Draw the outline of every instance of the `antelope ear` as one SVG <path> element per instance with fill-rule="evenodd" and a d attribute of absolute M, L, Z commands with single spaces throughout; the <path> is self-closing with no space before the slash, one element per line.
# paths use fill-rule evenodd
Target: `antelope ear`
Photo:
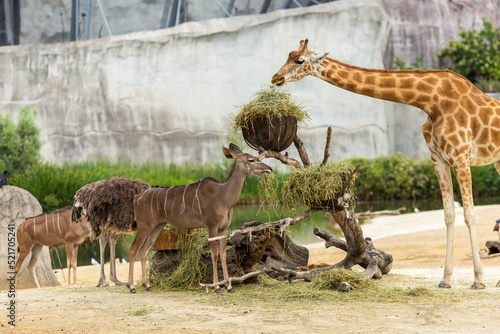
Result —
<path fill-rule="evenodd" d="M 234 159 L 234 157 L 232 153 L 231 154 L 231 150 L 225 147 L 222 147 L 223 151 L 224 154 L 227 159 Z"/>
<path fill-rule="evenodd" d="M 329 53 L 330 52 L 323 52 L 325 53 L 311 54 L 310 57 L 310 61 L 313 63 L 320 63 L 326 58 Z"/>

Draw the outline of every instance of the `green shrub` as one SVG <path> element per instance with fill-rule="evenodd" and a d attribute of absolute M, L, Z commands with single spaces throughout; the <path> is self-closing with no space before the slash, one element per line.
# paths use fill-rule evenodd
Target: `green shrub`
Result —
<path fill-rule="evenodd" d="M 442 48 L 437 57 L 441 59 L 447 58 L 451 60 L 453 64 L 451 69 L 463 75 L 474 83 L 481 79 L 486 80 L 500 80 L 500 28 L 495 28 L 491 22 L 487 20 L 483 20 L 483 28 L 479 31 L 474 30 L 460 31 L 459 34 L 462 40 L 458 41 L 447 41 L 447 48 Z"/>
<path fill-rule="evenodd" d="M 12 175 L 27 170 L 39 160 L 41 143 L 39 137 L 39 130 L 36 126 L 34 118 L 36 114 L 36 109 L 30 110 L 24 107 L 20 111 L 17 126 L 12 120 L 10 116 L 5 114 L 0 113 L 0 167 L 1 171 L 6 170 Z"/>

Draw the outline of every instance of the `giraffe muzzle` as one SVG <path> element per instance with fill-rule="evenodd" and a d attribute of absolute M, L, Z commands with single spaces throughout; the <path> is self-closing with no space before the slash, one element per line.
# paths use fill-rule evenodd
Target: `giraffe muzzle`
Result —
<path fill-rule="evenodd" d="M 282 86 L 285 82 L 285 81 L 284 77 L 279 75 L 280 74 L 275 74 L 272 78 L 271 82 L 272 84 L 276 84 L 278 86 Z"/>

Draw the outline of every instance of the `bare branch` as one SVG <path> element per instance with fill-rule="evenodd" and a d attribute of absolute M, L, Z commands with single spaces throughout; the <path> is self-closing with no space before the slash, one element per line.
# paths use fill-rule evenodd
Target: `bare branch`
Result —
<path fill-rule="evenodd" d="M 220 240 L 224 239 L 229 238 L 237 234 L 247 234 L 251 235 L 252 232 L 260 231 L 269 228 L 273 227 L 282 226 L 282 232 L 281 230 L 280 235 L 286 227 L 297 224 L 297 223 L 311 215 L 314 211 L 310 209 L 300 214 L 294 218 L 285 218 L 274 222 L 264 223 L 254 227 L 242 228 L 231 232 L 223 236 L 208 238 L 208 242 Z"/>
<path fill-rule="evenodd" d="M 297 168 L 301 168 L 303 167 L 300 163 L 300 162 L 295 159 L 291 158 L 289 158 L 287 153 L 284 155 L 279 152 L 271 151 L 260 149 L 259 152 L 259 156 L 257 157 L 260 161 L 264 159 L 265 158 L 274 158 L 278 160 L 284 164 L 292 166 Z"/>
<path fill-rule="evenodd" d="M 305 150 L 303 142 L 298 135 L 297 133 L 294 140 L 294 145 L 295 145 L 301 159 L 305 168 L 310 167 L 311 165 L 311 163 L 306 150 Z"/>
<path fill-rule="evenodd" d="M 330 149 L 330 145 L 332 132 L 332 128 L 328 126 L 327 135 L 325 149 L 324 154 L 324 158 L 321 164 L 321 165 L 325 165 L 327 163 L 330 156 L 329 149 Z"/>

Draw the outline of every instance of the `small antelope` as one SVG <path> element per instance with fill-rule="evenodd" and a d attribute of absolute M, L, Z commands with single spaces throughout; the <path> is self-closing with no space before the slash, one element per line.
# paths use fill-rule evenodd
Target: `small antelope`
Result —
<path fill-rule="evenodd" d="M 25 259 L 31 252 L 32 256 L 28 268 L 32 276 L 37 288 L 40 288 L 34 269 L 43 246 L 56 246 L 64 243 L 66 247 L 68 274 L 68 285 L 70 285 L 71 279 L 71 268 L 73 268 L 73 284 L 76 284 L 76 273 L 78 246 L 83 243 L 90 233 L 88 225 L 86 221 L 78 224 L 71 219 L 71 207 L 67 207 L 47 214 L 43 214 L 29 218 L 19 225 L 17 230 L 18 252 L 18 259 L 15 266 L 15 280 L 16 284 L 19 270 Z"/>
<path fill-rule="evenodd" d="M 226 182 L 222 184 L 210 177 L 204 178 L 190 185 L 171 187 L 154 187 L 149 189 L 141 194 L 135 195 L 134 204 L 134 212 L 137 225 L 137 231 L 136 236 L 129 249 L 130 262 L 128 283 L 131 293 L 135 293 L 133 275 L 134 265 L 133 261 L 139 251 L 142 265 L 142 280 L 147 292 L 151 290 L 148 280 L 146 264 L 147 252 L 161 231 L 167 223 L 178 228 L 207 228 L 209 237 L 221 236 L 226 234 L 231 221 L 234 206 L 239 198 L 246 174 L 260 177 L 263 172 L 272 172 L 272 168 L 261 162 L 254 156 L 242 152 L 238 146 L 230 143 L 229 148 L 222 147 L 226 158 L 236 160 Z M 218 280 L 217 268 L 218 254 L 219 249 L 223 269 L 224 279 L 228 279 L 228 274 L 226 262 L 226 239 L 209 242 L 213 265 L 213 282 L 216 283 L 215 292 L 220 293 L 221 291 L 217 284 Z M 228 284 L 227 288 L 229 292 L 233 292 L 232 286 Z"/>

